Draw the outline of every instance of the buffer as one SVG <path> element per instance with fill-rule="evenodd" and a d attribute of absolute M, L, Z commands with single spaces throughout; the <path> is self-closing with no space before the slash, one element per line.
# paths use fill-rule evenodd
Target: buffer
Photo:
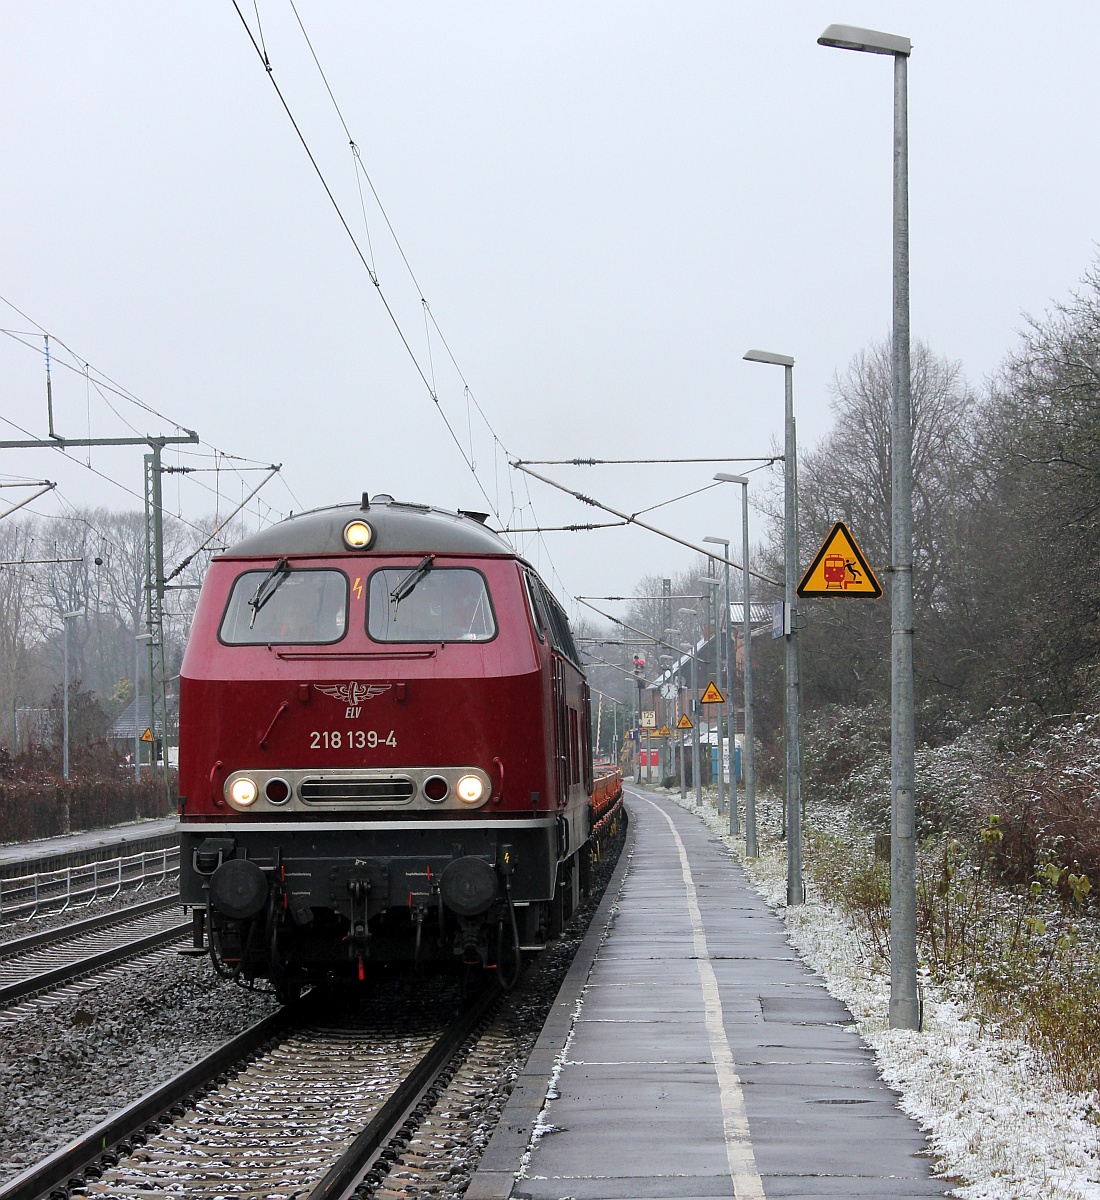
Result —
<path fill-rule="evenodd" d="M 879 598 L 882 594 L 881 586 L 854 538 L 843 521 L 837 521 L 797 587 L 797 596 L 811 598 Z"/>

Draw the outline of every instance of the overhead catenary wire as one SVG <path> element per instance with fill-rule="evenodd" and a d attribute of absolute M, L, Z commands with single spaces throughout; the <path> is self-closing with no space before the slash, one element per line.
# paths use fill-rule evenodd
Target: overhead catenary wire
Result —
<path fill-rule="evenodd" d="M 542 526 L 510 527 L 502 531 L 509 533 L 531 533 L 591 531 L 601 529 L 622 527 L 630 523 L 625 520 L 617 520 L 619 521 L 573 524 L 554 526 Z"/>
<path fill-rule="evenodd" d="M 468 467 L 486 501 L 492 508 L 492 502 L 480 480 L 440 404 L 438 395 L 412 347 L 388 299 L 382 289 L 378 275 L 366 258 L 327 180 L 276 79 L 270 61 L 258 43 L 236 0 L 232 0 L 233 6 L 257 55 L 265 66 L 265 71 L 292 126 L 360 262 L 370 277 L 378 295 L 408 355 Z M 493 506 L 494 514 L 501 518 Z"/>
<path fill-rule="evenodd" d="M 592 457 L 576 457 L 567 459 L 551 460 L 519 459 L 514 461 L 516 465 L 557 465 L 580 466 L 615 465 L 648 465 L 711 464 L 744 462 L 768 465 L 783 461 L 783 455 L 763 456 L 682 458 L 601 459 Z"/>
<path fill-rule="evenodd" d="M 687 653 L 683 648 L 668 642 L 658 636 L 640 629 L 621 619 L 608 614 L 597 608 L 589 602 L 578 598 L 579 603 L 583 604 L 601 617 L 634 633 L 646 640 L 662 646 L 683 656 Z"/>
<path fill-rule="evenodd" d="M 216 525 L 214 530 L 178 565 L 165 577 L 164 582 L 166 584 L 183 572 L 198 555 L 213 541 L 217 538 L 223 527 L 230 522 L 274 475 L 278 474 L 281 468 L 280 464 L 271 467 L 267 476 L 259 482 L 249 495 L 229 514 L 220 525 Z"/>
<path fill-rule="evenodd" d="M 495 476 L 498 450 L 509 458 L 509 451 L 491 423 L 472 388 L 434 314 L 366 166 L 301 16 L 292 0 L 290 5 L 304 40 L 352 150 L 358 185 L 360 174 L 366 182 L 419 298 L 425 319 L 430 371 L 425 372 L 385 295 L 374 262 L 374 254 L 360 186 L 359 192 L 364 221 L 364 229 L 371 258 L 368 262 L 276 80 L 266 48 L 258 44 L 237 1 L 232 0 L 236 12 L 313 167 L 362 265 L 367 271 L 405 348 L 486 503 L 505 531 L 516 515 L 515 496 L 508 522 L 500 515 L 499 488 L 494 488 L 496 499 L 491 498 L 478 473 L 469 418 L 472 404 L 492 439 Z M 465 448 L 443 409 L 435 382 L 435 369 L 431 349 L 431 330 L 438 338 L 463 386 L 467 407 L 469 451 Z M 545 554 L 558 587 L 564 595 L 570 596 L 540 530 L 535 530 L 540 551 Z"/>
<path fill-rule="evenodd" d="M 148 437 L 147 433 L 125 417 L 110 399 L 108 393 L 155 417 L 175 430 L 185 431 L 185 426 L 146 402 L 118 381 L 83 358 L 63 339 L 54 334 L 48 334 L 52 351 L 49 358 L 51 365 L 82 376 L 119 421 L 137 437 Z M 6 296 L 0 295 L 0 301 L 36 328 L 37 332 L 0 328 L 0 332 L 43 358 L 47 354 L 44 345 L 39 345 L 37 339 L 48 335 L 43 326 Z M 200 443 L 209 448 L 209 453 L 177 449 L 177 455 L 221 459 L 238 475 L 243 471 L 234 464 L 247 463 L 254 469 L 270 470 L 270 465 L 244 456 L 228 454 L 209 442 Z M 57 448 L 65 452 L 70 459 L 143 502 L 144 497 L 93 467 L 89 459 L 82 463 L 69 454 L 60 437 Z M 25 428 L 6 418 L 0 418 L 29 437 L 34 437 Z M 61 347 L 74 361 L 68 362 L 58 355 L 57 347 Z M 186 524 L 191 525 L 181 514 L 174 514 Z M 212 490 L 200 481 L 196 481 L 201 488 Z"/>
<path fill-rule="evenodd" d="M 570 488 L 532 470 L 518 461 L 513 461 L 510 465 L 523 473 L 572 496 L 581 502 L 600 509 L 631 523 L 692 550 L 707 558 L 726 564 L 737 570 L 741 570 L 742 566 L 733 560 L 638 519 L 637 515 L 625 513 L 582 493 Z M 781 588 L 783 583 L 751 568 L 749 574 L 767 584 Z"/>

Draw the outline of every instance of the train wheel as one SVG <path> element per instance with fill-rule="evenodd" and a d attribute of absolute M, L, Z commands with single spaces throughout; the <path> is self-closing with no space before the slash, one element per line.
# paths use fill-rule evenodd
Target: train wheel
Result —
<path fill-rule="evenodd" d="M 302 997 L 303 985 L 299 982 L 284 980 L 276 980 L 275 985 L 276 998 L 280 1004 L 286 1005 L 295 1003 Z"/>

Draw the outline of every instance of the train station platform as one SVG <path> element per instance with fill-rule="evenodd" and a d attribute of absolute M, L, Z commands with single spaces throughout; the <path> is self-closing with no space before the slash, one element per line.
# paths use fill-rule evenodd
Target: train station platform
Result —
<path fill-rule="evenodd" d="M 143 820 L 97 830 L 89 830 L 28 842 L 0 845 L 0 877 L 10 878 L 14 876 L 61 869 L 86 863 L 158 849 L 173 845 L 177 841 L 178 816 Z"/>
<path fill-rule="evenodd" d="M 469 1195 L 545 1200 L 660 1200 L 664 1198 L 856 1197 L 907 1198 L 944 1196 L 945 1185 L 933 1180 L 925 1138 L 878 1076 L 872 1052 L 860 1041 L 847 1008 L 835 999 L 789 946 L 782 921 L 752 888 L 737 861 L 701 821 L 666 797 L 626 786 L 635 845 L 616 897 L 604 898 L 618 909 L 581 970 L 568 1014 L 559 1012 L 557 1055 L 541 1038 L 504 1114 L 499 1143 L 491 1142 Z M 512 1173 L 506 1160 L 508 1140 L 526 1151 Z"/>

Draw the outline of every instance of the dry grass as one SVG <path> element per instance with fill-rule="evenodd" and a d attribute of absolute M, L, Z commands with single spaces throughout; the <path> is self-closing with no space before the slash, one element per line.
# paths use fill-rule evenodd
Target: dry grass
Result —
<path fill-rule="evenodd" d="M 1086 875 L 1047 860 L 1026 886 L 1006 883 L 999 868 L 1003 831 L 994 819 L 969 842 L 952 836 L 926 840 L 919 852 L 917 879 L 918 955 L 933 981 L 948 986 L 965 981 L 980 1019 L 1028 1042 L 1042 1066 L 1070 1090 L 1087 1092 L 1100 1088 L 1100 922 L 1084 908 L 1092 888 Z M 889 961 L 890 890 L 888 865 L 874 859 L 872 834 L 853 828 L 829 831 L 806 829 L 806 864 L 824 899 L 840 908 L 850 919 L 866 959 L 886 969 Z"/>

